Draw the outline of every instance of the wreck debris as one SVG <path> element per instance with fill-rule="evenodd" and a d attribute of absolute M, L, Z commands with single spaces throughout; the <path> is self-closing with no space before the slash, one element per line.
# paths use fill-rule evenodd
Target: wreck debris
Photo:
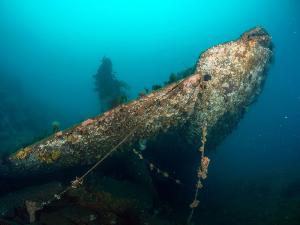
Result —
<path fill-rule="evenodd" d="M 129 88 L 128 84 L 123 81 L 117 79 L 115 72 L 113 72 L 113 68 L 112 61 L 108 58 L 103 56 L 101 64 L 98 69 L 96 74 L 94 75 L 93 76 L 95 80 L 95 91 L 98 92 L 98 96 L 101 104 L 102 111 L 106 111 L 127 101 L 127 91 Z"/>
<path fill-rule="evenodd" d="M 32 186 L 28 187 L 15 191 L 13 191 L 5 195 L 0 197 L 0 216 L 2 216 L 6 217 L 12 215 L 16 215 L 16 213 L 15 209 L 18 208 L 24 208 L 25 204 L 24 203 L 28 200 L 33 201 L 37 203 L 37 206 L 44 207 L 44 205 L 43 201 L 50 198 L 56 193 L 60 192 L 63 188 L 62 184 L 58 182 L 51 182 L 45 184 Z"/>
<path fill-rule="evenodd" d="M 30 223 L 34 223 L 36 220 L 36 213 L 37 211 L 42 209 L 42 207 L 38 205 L 38 203 L 34 201 L 26 200 L 25 202 L 25 206 L 27 211 L 29 215 L 29 221 Z"/>

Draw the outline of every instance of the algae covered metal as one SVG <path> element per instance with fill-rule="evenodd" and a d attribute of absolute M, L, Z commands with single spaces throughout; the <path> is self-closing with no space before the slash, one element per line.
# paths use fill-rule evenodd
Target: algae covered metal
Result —
<path fill-rule="evenodd" d="M 244 113 L 246 109 L 255 98 L 260 91 L 265 77 L 265 70 L 272 56 L 271 38 L 263 28 L 257 27 L 241 35 L 239 39 L 215 46 L 202 53 L 198 61 L 195 73 L 185 79 L 142 97 L 127 104 L 121 105 L 96 117 L 88 119 L 81 123 L 64 131 L 60 131 L 41 141 L 18 151 L 10 156 L 0 167 L 1 174 L 10 175 L 29 175 L 35 173 L 49 172 L 81 165 L 92 165 L 104 156 L 113 148 L 121 143 L 119 147 L 125 149 L 140 141 L 174 129 L 183 129 L 186 139 L 195 140 L 201 136 L 201 127 L 206 126 L 208 131 L 208 143 L 216 143 L 228 134 L 237 123 Z"/>

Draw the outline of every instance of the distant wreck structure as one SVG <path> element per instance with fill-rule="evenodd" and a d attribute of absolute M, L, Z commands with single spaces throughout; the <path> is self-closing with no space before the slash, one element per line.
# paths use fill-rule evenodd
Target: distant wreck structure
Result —
<path fill-rule="evenodd" d="M 126 102 L 128 97 L 126 92 L 129 88 L 128 84 L 123 81 L 119 80 L 116 78 L 116 74 L 113 70 L 112 61 L 108 58 L 103 56 L 101 64 L 98 69 L 97 73 L 93 76 L 95 80 L 95 88 L 94 90 L 98 93 L 99 101 L 100 99 L 101 108 L 102 112 L 105 111 L 109 110 L 121 104 Z"/>
<path fill-rule="evenodd" d="M 241 35 L 239 39 L 215 46 L 202 53 L 198 61 L 195 73 L 188 77 L 142 97 L 127 104 L 123 104 L 98 116 L 87 120 L 66 130 L 57 132 L 53 135 L 30 146 L 21 149 L 9 157 L 0 167 L 0 173 L 10 176 L 28 175 L 46 173 L 73 167 L 94 164 L 108 154 L 113 149 L 128 149 L 141 140 L 152 138 L 162 133 L 178 129 L 185 132 L 188 141 L 201 140 L 201 134 L 204 126 L 207 140 L 207 146 L 214 145 L 227 135 L 239 121 L 246 109 L 255 99 L 260 92 L 266 75 L 265 71 L 272 56 L 271 37 L 262 27 L 257 27 Z M 214 137 L 218 131 L 218 138 Z"/>

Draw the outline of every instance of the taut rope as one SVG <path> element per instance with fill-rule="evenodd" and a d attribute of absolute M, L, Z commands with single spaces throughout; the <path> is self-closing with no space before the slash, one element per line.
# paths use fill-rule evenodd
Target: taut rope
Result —
<path fill-rule="evenodd" d="M 131 131 L 130 133 L 129 133 L 116 145 L 98 161 L 80 177 L 76 177 L 75 180 L 72 180 L 70 185 L 64 189 L 64 190 L 59 193 L 54 195 L 53 198 L 52 198 L 47 201 L 41 203 L 42 208 L 43 207 L 47 205 L 56 200 L 58 200 L 67 192 L 72 189 L 73 189 L 77 188 L 83 184 L 83 179 L 87 176 L 94 170 L 106 159 L 124 143 L 128 140 L 143 123 L 141 122 L 141 123 L 136 125 Z M 183 81 L 178 82 L 175 86 L 158 99 L 156 99 L 152 102 L 148 106 L 146 105 L 138 111 L 138 113 L 147 107 L 148 111 L 148 112 L 145 113 L 150 113 L 153 108 L 154 107 L 149 107 L 157 103 L 159 103 L 167 98 L 165 98 L 167 96 L 179 87 L 180 87 L 180 84 L 185 80 L 181 80 Z M 195 91 L 190 94 L 192 95 L 196 92 Z M 189 97 L 188 102 L 190 99 Z"/>

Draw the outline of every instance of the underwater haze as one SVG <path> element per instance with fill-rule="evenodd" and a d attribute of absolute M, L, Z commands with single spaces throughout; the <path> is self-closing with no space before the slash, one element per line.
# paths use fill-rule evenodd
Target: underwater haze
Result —
<path fill-rule="evenodd" d="M 156 84 L 162 85 L 170 79 L 170 74 L 179 72 L 194 66 L 202 52 L 215 45 L 236 39 L 244 32 L 256 26 L 263 26 L 272 37 L 274 55 L 263 90 L 256 101 L 249 109 L 232 133 L 218 146 L 207 153 L 211 160 L 207 179 L 200 195 L 200 205 L 194 215 L 195 220 L 194 224 L 217 225 L 300 225 L 300 20 L 300 3 L 296 0 L 253 0 L 249 1 L 229 0 L 225 1 L 177 0 L 153 1 L 49 0 L 40 1 L 0 0 L 0 154 L 2 159 L 11 153 L 59 130 L 64 129 L 97 115 L 121 102 L 115 102 L 105 106 L 99 94 L 96 79 L 99 67 L 106 57 L 111 61 L 115 78 L 126 87 L 119 97 L 126 97 L 127 102 L 147 93 Z M 169 191 L 174 187 L 162 179 L 153 178 L 156 185 L 158 199 L 152 204 L 145 200 L 150 215 L 148 224 L 154 225 L 183 224 L 189 212 L 189 203 L 194 191 L 193 185 L 189 189 Z M 69 197 L 58 211 L 41 211 L 40 218 L 35 224 L 78 224 L 95 224 L 99 216 L 91 205 L 80 212 L 74 205 L 70 206 L 74 196 Z M 128 182 L 118 170 L 112 172 L 109 165 L 105 165 L 104 173 L 99 167 L 99 173 L 103 176 L 100 181 L 93 177 L 90 186 L 109 183 L 105 191 L 120 194 L 123 190 L 117 188 L 118 181 L 124 186 L 124 197 L 127 193 L 125 189 Z M 24 193 L 30 192 L 31 185 L 41 185 L 38 178 L 21 186 L 17 181 L 8 181 L 3 179 L 0 183 L 3 188 L 0 192 L 0 209 L 5 208 L 8 197 L 18 198 L 25 187 Z M 160 160 L 160 167 L 166 167 L 189 183 L 195 182 L 197 173 L 194 169 L 188 173 L 175 165 L 171 160 L 178 162 L 178 156 L 170 154 L 168 160 Z M 28 220 L 26 210 L 19 208 L 3 218 L 3 224 L 23 224 Z M 110 219 L 111 224 L 142 224 L 130 217 L 130 222 L 120 222 Z M 88 215 L 88 222 L 83 222 L 73 215 Z M 118 199 L 114 204 L 121 208 L 126 203 Z M 190 162 L 192 168 L 197 168 L 198 158 Z M 66 216 L 71 220 L 56 221 L 54 218 Z M 69 180 L 74 178 L 72 173 L 71 177 L 66 176 L 62 179 Z M 104 199 L 113 199 L 113 193 Z M 50 181 L 56 180 L 51 176 Z"/>

